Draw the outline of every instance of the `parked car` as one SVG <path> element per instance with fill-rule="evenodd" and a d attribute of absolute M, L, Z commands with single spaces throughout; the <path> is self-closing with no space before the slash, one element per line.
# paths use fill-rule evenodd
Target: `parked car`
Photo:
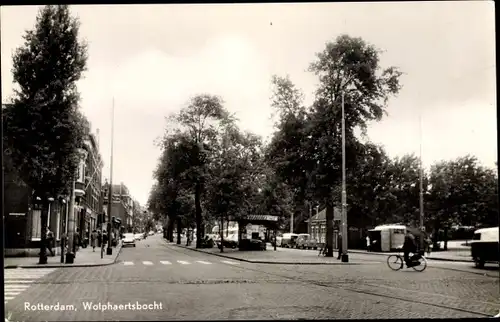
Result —
<path fill-rule="evenodd" d="M 310 234 L 299 234 L 299 236 L 297 238 L 295 243 L 297 248 L 306 249 L 317 249 L 317 242 L 315 239 L 311 238 Z"/>
<path fill-rule="evenodd" d="M 283 235 L 281 233 L 277 235 L 276 238 L 276 246 L 280 246 L 281 247 Z"/>
<path fill-rule="evenodd" d="M 238 235 L 236 234 L 232 234 L 228 236 L 225 236 L 223 242 L 224 247 L 233 248 L 237 248 L 238 246 Z M 221 248 L 221 240 L 220 238 L 217 242 L 218 248 Z"/>
<path fill-rule="evenodd" d="M 125 233 L 123 236 L 122 243 L 123 241 L 123 247 L 127 246 L 131 246 L 136 247 L 136 239 L 134 234 L 132 233 Z"/>
<path fill-rule="evenodd" d="M 289 233 L 285 233 L 282 238 L 281 241 L 281 245 L 279 246 L 284 247 L 293 248 L 295 244 L 295 242 L 298 236 L 298 234 Z"/>
<path fill-rule="evenodd" d="M 485 264 L 491 262 L 498 263 L 500 259 L 499 242 L 499 227 L 495 227 L 491 228 L 485 228 L 474 231 L 473 239 L 471 243 L 471 254 L 477 268 L 483 268 Z"/>
<path fill-rule="evenodd" d="M 136 233 L 135 235 L 134 233 L 135 240 L 139 241 L 143 239 L 144 237 L 142 233 Z"/>
<path fill-rule="evenodd" d="M 155 232 L 154 231 L 150 231 L 149 234 L 149 236 L 154 236 L 155 234 Z"/>

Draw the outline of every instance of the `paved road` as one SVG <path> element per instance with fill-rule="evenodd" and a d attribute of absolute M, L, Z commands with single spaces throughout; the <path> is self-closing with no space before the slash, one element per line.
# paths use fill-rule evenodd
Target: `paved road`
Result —
<path fill-rule="evenodd" d="M 139 242 L 136 248 L 124 248 L 117 264 L 110 266 L 82 268 L 61 268 L 35 276 L 35 269 L 15 270 L 17 280 L 10 279 L 10 285 L 30 285 L 9 299 L 5 311 L 11 314 L 11 321 L 33 321 L 164 320 L 258 319 L 339 318 L 405 318 L 480 317 L 496 315 L 500 310 L 499 279 L 467 272 L 431 267 L 422 274 L 411 270 L 391 272 L 382 260 L 379 264 L 347 266 L 269 265 L 239 262 L 168 245 L 158 235 Z M 150 304 L 151 308 L 143 310 L 133 310 L 131 306 L 106 310 L 85 310 L 83 303 L 104 304 L 108 302 L 116 304 Z M 32 305 L 73 305 L 66 311 L 44 310 L 25 310 L 25 303 Z M 26 283 L 20 283 L 23 274 L 26 274 Z"/>

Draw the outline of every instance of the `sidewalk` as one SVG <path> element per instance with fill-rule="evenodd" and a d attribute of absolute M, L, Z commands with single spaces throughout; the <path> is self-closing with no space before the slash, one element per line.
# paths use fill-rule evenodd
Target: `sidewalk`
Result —
<path fill-rule="evenodd" d="M 399 254 L 399 252 L 370 252 L 362 250 L 349 250 L 349 263 L 343 263 L 336 259 L 337 251 L 334 251 L 334 257 L 330 258 L 322 256 L 318 256 L 319 250 L 307 250 L 283 248 L 279 247 L 274 252 L 274 248 L 268 242 L 266 251 L 240 251 L 237 249 L 232 249 L 224 248 L 224 253 L 220 253 L 220 250 L 216 247 L 209 249 L 195 249 L 195 241 L 188 247 L 185 246 L 187 240 L 183 239 L 181 245 L 177 245 L 174 239 L 174 243 L 165 242 L 181 247 L 218 256 L 251 263 L 301 264 L 335 265 L 342 264 L 370 264 L 371 262 L 365 259 L 360 259 L 357 255 L 375 255 L 387 257 L 392 254 Z M 444 251 L 439 251 L 426 256 L 427 259 L 432 260 L 459 262 L 473 262 L 468 248 L 459 249 Z"/>
<path fill-rule="evenodd" d="M 333 257 L 318 256 L 319 251 L 309 251 L 292 253 L 279 247 L 275 252 L 273 247 L 271 247 L 269 243 L 266 251 L 240 251 L 236 249 L 225 248 L 223 253 L 216 247 L 204 249 L 195 249 L 195 241 L 189 246 L 185 246 L 185 239 L 179 246 L 175 242 L 171 243 L 163 239 L 167 244 L 200 252 L 224 258 L 236 260 L 249 263 L 270 264 L 304 265 L 363 265 L 380 263 L 377 261 L 373 261 L 361 260 L 350 257 L 348 263 L 344 263 L 337 259 L 337 255 L 335 252 Z"/>
<path fill-rule="evenodd" d="M 122 245 L 120 244 L 112 248 L 113 252 L 111 256 L 106 255 L 106 247 L 104 250 L 103 257 L 101 260 L 101 249 L 96 247 L 95 251 L 94 253 L 91 247 L 84 248 L 80 248 L 76 253 L 73 264 L 60 263 L 61 259 L 60 252 L 58 252 L 59 255 L 47 257 L 47 264 L 38 264 L 39 257 L 4 257 L 4 269 L 13 268 L 48 268 L 71 267 L 79 267 L 102 266 L 114 264 L 118 258 Z"/>

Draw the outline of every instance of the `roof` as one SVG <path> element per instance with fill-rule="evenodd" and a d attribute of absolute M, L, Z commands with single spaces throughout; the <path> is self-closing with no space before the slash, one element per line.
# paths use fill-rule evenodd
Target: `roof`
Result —
<path fill-rule="evenodd" d="M 377 226 L 373 229 L 371 230 L 376 230 L 374 231 L 385 229 L 406 229 L 407 227 L 403 225 L 399 225 L 390 224 L 386 225 L 381 225 Z"/>
<path fill-rule="evenodd" d="M 277 216 L 265 215 L 249 215 L 244 218 L 243 219 L 243 220 L 250 221 L 271 221 L 276 222 L 278 221 L 278 217 Z"/>
<path fill-rule="evenodd" d="M 311 218 L 312 223 L 313 222 L 317 222 L 326 221 L 326 208 L 323 209 L 323 210 L 319 212 L 319 213 Z M 341 216 L 341 211 L 339 208 L 335 207 L 334 208 L 334 218 L 340 218 Z M 308 223 L 309 221 L 309 219 L 304 222 Z"/>

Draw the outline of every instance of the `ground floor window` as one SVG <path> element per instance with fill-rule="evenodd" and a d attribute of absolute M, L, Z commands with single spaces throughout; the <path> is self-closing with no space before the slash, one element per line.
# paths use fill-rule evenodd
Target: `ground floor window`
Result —
<path fill-rule="evenodd" d="M 32 240 L 42 239 L 41 238 L 41 210 L 34 210 L 33 209 L 31 219 L 32 217 L 32 227 L 31 236 Z"/>

